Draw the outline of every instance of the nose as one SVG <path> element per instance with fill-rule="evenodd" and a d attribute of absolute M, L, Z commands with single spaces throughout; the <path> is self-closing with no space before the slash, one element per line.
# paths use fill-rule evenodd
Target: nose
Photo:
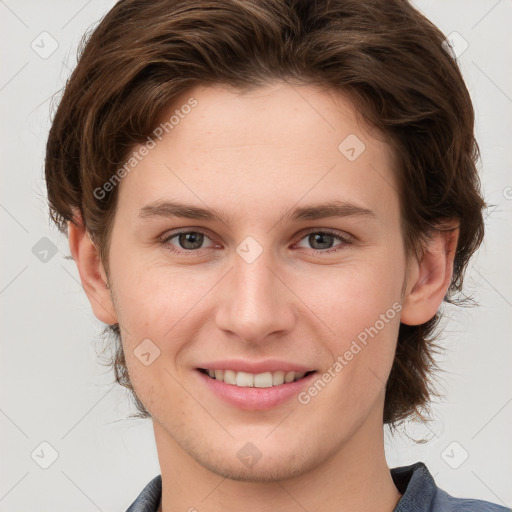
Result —
<path fill-rule="evenodd" d="M 239 256 L 235 255 L 234 267 L 222 282 L 221 302 L 217 305 L 216 316 L 216 326 L 230 336 L 248 344 L 260 344 L 292 330 L 295 321 L 297 308 L 294 295 L 287 286 L 286 280 L 283 271 L 279 269 L 272 255 L 268 255 L 264 252 L 254 261 L 249 263 Z"/>

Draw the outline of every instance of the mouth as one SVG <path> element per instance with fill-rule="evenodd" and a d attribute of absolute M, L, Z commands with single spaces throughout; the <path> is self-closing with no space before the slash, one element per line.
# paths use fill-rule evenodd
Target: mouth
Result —
<path fill-rule="evenodd" d="M 276 371 L 270 371 L 257 374 L 227 369 L 223 370 L 213 369 L 198 368 L 198 371 L 208 376 L 210 379 L 222 382 L 229 385 L 242 388 L 270 388 L 292 383 L 306 378 L 310 375 L 317 372 L 314 370 L 305 372 L 285 371 L 280 370 Z"/>

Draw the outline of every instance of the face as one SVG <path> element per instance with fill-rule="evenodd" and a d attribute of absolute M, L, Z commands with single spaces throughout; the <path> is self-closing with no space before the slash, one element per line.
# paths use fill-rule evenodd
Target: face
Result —
<path fill-rule="evenodd" d="M 255 481 L 291 477 L 318 466 L 359 439 L 369 442 L 381 433 L 385 383 L 393 361 L 407 271 L 392 156 L 387 145 L 361 125 L 348 98 L 310 86 L 275 84 L 241 94 L 223 87 L 197 87 L 181 97 L 161 118 L 167 120 L 192 97 L 197 102 L 193 108 L 181 109 L 180 120 L 148 152 L 121 181 L 109 255 L 109 279 L 116 319 L 120 324 L 128 371 L 137 395 L 152 416 L 159 441 L 188 454 L 203 467 L 230 478 Z M 215 212 L 197 214 L 195 208 Z"/>

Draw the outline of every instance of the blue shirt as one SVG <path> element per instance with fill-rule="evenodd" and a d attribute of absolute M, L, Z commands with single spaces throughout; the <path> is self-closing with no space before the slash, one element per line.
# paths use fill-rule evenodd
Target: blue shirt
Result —
<path fill-rule="evenodd" d="M 394 468 L 390 470 L 393 481 L 402 496 L 393 512 L 512 512 L 512 509 L 481 500 L 456 498 L 437 487 L 433 478 L 424 463 L 418 462 L 412 465 Z M 161 474 L 150 481 L 126 512 L 157 512 L 161 500 L 162 488 Z"/>

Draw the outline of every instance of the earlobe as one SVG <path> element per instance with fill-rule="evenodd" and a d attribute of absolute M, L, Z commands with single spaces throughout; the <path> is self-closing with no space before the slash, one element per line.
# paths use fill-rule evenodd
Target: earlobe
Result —
<path fill-rule="evenodd" d="M 83 288 L 88 298 L 94 313 L 97 318 L 104 323 L 111 325 L 117 323 L 117 316 L 114 309 L 109 289 L 107 287 L 107 277 L 99 256 L 98 250 L 84 226 L 81 218 L 79 214 L 76 214 L 73 222 L 68 222 L 68 237 L 71 254 L 77 266 Z"/>
<path fill-rule="evenodd" d="M 402 305 L 401 322 L 408 325 L 421 325 L 434 317 L 449 288 L 453 273 L 453 264 L 456 251 L 459 232 L 457 224 L 453 223 L 446 229 L 434 230 L 420 255 L 411 265 L 410 273 Z"/>

